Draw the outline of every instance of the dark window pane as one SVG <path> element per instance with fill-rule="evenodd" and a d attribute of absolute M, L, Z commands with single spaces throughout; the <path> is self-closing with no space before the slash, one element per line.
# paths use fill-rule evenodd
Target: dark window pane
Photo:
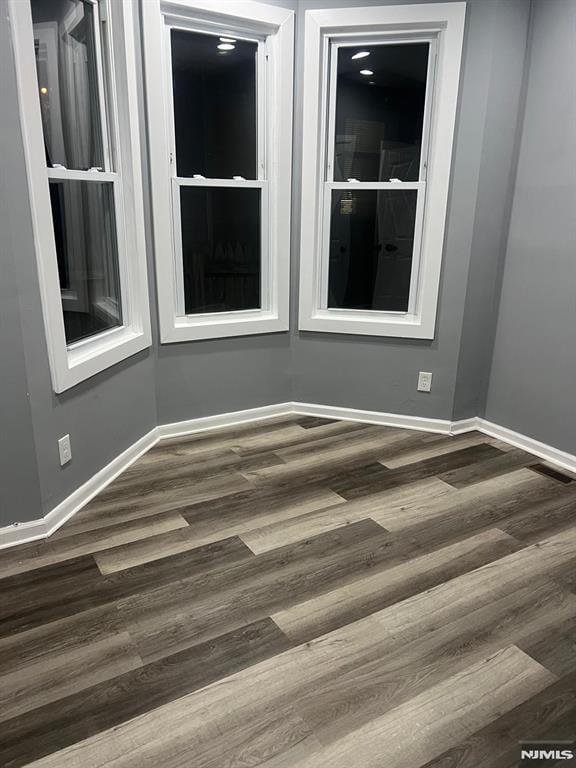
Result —
<path fill-rule="evenodd" d="M 261 308 L 261 283 L 260 188 L 215 188 L 181 187 L 182 253 L 184 278 L 185 314 L 220 312 Z"/>
<path fill-rule="evenodd" d="M 94 167 L 104 167 L 101 120 L 96 62 L 96 44 L 94 30 L 94 13 L 91 3 L 78 0 L 31 0 L 39 94 L 47 165 L 59 164 L 69 169 L 84 170 Z"/>
<path fill-rule="evenodd" d="M 408 311 L 417 195 L 417 190 L 359 190 L 353 191 L 333 190 L 330 236 L 328 307 L 365 310 Z"/>
<path fill-rule="evenodd" d="M 208 178 L 231 178 L 236 175 L 249 179 L 256 178 L 257 133 L 256 116 L 256 65 L 257 43 L 238 41 L 226 44 L 234 46 L 233 50 L 222 51 L 217 48 L 222 44 L 218 37 L 186 31 L 171 30 L 174 112 L 177 170 L 179 176 L 190 177 L 198 173 Z"/>
<path fill-rule="evenodd" d="M 82 181 L 56 181 L 50 180 L 50 192 L 66 337 L 68 344 L 90 337 L 109 329 L 122 325 L 122 315 L 113 191 L 113 184 Z"/>
<path fill-rule="evenodd" d="M 408 181 L 418 181 L 428 61 L 428 43 L 361 46 L 357 48 L 342 47 L 338 49 L 334 171 L 334 180 L 339 181 L 355 178 L 360 181 L 387 181 L 392 178 Z M 351 57 L 361 52 L 369 52 L 368 56 L 356 59 Z M 361 71 L 373 73 L 364 76 Z"/>

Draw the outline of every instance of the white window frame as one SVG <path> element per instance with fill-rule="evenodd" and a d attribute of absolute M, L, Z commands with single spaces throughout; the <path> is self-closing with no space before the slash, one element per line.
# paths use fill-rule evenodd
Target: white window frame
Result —
<path fill-rule="evenodd" d="M 300 270 L 299 329 L 308 331 L 430 339 L 434 338 L 459 82 L 466 6 L 465 2 L 309 10 L 305 12 L 305 39 Z M 431 42 L 421 160 L 421 173 L 419 182 L 333 182 L 332 158 L 334 134 L 335 94 L 335 55 L 331 59 L 332 72 L 330 72 L 330 46 L 386 43 Z M 408 312 L 390 312 L 327 308 L 327 283 L 331 189 L 418 189 L 412 276 Z"/>
<path fill-rule="evenodd" d="M 294 11 L 247 0 L 147 0 L 142 6 L 145 55 L 151 177 L 160 334 L 162 343 L 167 343 L 285 331 L 289 328 L 290 230 L 293 62 Z M 176 176 L 172 95 L 172 75 L 170 63 L 169 32 L 171 27 L 243 39 L 259 41 L 257 88 L 258 116 L 258 171 L 256 180 L 206 179 L 180 178 Z M 183 304 L 181 236 L 179 210 L 179 191 L 181 185 L 205 187 L 261 188 L 261 309 L 185 315 Z M 265 110 L 261 104 L 265 93 Z"/>
<path fill-rule="evenodd" d="M 109 135 L 113 138 L 115 171 L 81 171 L 46 167 L 34 47 L 34 33 L 30 3 L 19 0 L 8 0 L 15 60 L 20 115 L 43 313 L 53 387 L 58 394 L 150 346 L 151 339 L 138 121 L 133 3 L 114 3 L 109 0 L 91 1 L 106 26 L 110 58 L 109 99 L 104 110 L 103 63 L 97 62 L 100 77 L 101 113 L 105 158 L 110 154 Z M 94 174 L 96 182 L 113 181 L 123 324 L 72 344 L 67 345 L 64 323 L 60 285 L 49 189 L 49 178 L 84 180 L 87 173 Z M 113 313 L 117 308 L 110 306 L 102 309 Z"/>

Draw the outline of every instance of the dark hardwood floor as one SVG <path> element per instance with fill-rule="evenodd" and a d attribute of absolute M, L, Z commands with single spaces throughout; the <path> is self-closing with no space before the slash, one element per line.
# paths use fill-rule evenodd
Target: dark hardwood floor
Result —
<path fill-rule="evenodd" d="M 307 417 L 286 417 L 165 441 L 152 449 L 47 541 L 0 552 L 0 765 L 64 768 L 243 768 L 511 768 L 520 764 L 520 741 L 576 738 L 576 479 L 530 455 L 475 432 L 455 437 Z"/>

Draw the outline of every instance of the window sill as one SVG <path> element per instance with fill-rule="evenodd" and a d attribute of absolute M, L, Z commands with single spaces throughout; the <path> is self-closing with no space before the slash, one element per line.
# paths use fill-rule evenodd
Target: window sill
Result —
<path fill-rule="evenodd" d="M 312 315 L 307 316 L 301 309 L 299 325 L 299 330 L 327 333 L 333 333 L 419 339 L 433 339 L 435 327 L 434 316 L 426 318 L 422 315 L 399 313 L 373 312 L 357 312 L 353 310 L 318 310 Z"/>
<path fill-rule="evenodd" d="M 151 336 L 149 330 L 136 331 L 130 328 L 119 328 L 102 334 L 65 350 L 61 360 L 52 365 L 55 392 L 60 393 L 103 371 L 149 347 L 151 343 Z"/>
<path fill-rule="evenodd" d="M 275 312 L 256 310 L 221 313 L 216 313 L 208 315 L 187 316 L 172 318 L 172 324 L 162 323 L 161 342 L 165 344 L 207 339 L 227 338 L 239 336 L 283 332 L 289 330 L 288 318 L 282 316 Z"/>

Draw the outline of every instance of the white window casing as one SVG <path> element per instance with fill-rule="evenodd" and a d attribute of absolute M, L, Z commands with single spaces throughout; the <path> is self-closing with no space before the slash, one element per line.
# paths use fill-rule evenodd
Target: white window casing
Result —
<path fill-rule="evenodd" d="M 53 386 L 55 392 L 62 392 L 150 346 L 151 340 L 139 138 L 133 8 L 131 3 L 90 0 L 95 18 L 98 89 L 104 169 L 72 170 L 56 165 L 47 168 L 37 80 L 34 38 L 53 35 L 52 23 L 33 25 L 30 3 L 19 0 L 9 0 L 9 12 L 13 38 L 19 105 L 43 313 Z M 77 300 L 81 289 L 72 276 L 71 285 L 61 291 L 49 187 L 49 181 L 83 181 L 92 184 L 111 183 L 122 307 L 107 299 L 99 303 L 97 310 L 104 315 L 122 317 L 122 324 L 67 345 L 62 303 Z M 106 66 L 102 60 L 101 27 L 105 27 Z M 66 82 L 60 82 L 57 87 L 64 88 Z M 54 70 L 54 61 L 46 64 Z M 62 129 L 54 123 L 53 130 Z"/>
<path fill-rule="evenodd" d="M 459 81 L 466 2 L 308 10 L 305 14 L 305 30 L 300 271 L 299 329 L 310 331 L 430 339 L 434 337 Z M 413 182 L 388 181 L 370 182 L 352 180 L 335 182 L 332 155 L 335 137 L 336 51 L 344 46 L 384 45 L 388 43 L 427 42 L 429 53 L 419 179 Z M 407 312 L 328 308 L 328 259 L 332 190 L 363 190 L 414 190 L 417 196 L 409 303 Z"/>
<path fill-rule="evenodd" d="M 161 343 L 169 343 L 284 331 L 289 328 L 289 287 L 293 59 L 294 12 L 248 0 L 209 0 L 202 2 L 198 0 L 146 0 L 142 7 L 143 21 L 155 253 L 158 290 L 158 305 Z M 170 38 L 172 29 L 190 31 L 257 42 L 257 173 L 255 179 L 232 178 L 224 179 L 180 177 L 176 169 Z M 183 187 L 248 189 L 257 188 L 261 194 L 260 225 L 261 249 L 261 307 L 254 309 L 185 314 L 184 299 L 180 207 L 180 191 Z"/>

